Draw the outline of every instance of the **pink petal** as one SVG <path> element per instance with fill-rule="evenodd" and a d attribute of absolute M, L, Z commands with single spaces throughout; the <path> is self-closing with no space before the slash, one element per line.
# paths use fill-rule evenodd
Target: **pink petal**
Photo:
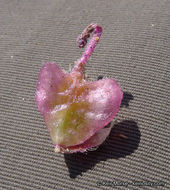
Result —
<path fill-rule="evenodd" d="M 100 130 L 87 140 L 83 143 L 78 145 L 65 148 L 65 149 L 61 147 L 61 151 L 64 153 L 71 153 L 80 152 L 84 152 L 91 148 L 96 147 L 103 143 L 107 137 L 110 133 L 111 129 L 111 127 L 107 128 L 104 128 Z"/>
<path fill-rule="evenodd" d="M 62 79 L 67 75 L 54 63 L 47 63 L 45 64 L 44 64 L 40 71 L 38 78 L 37 88 L 36 90 L 35 97 L 38 109 L 43 115 L 52 110 L 52 104 L 55 100 L 58 87 L 62 82 Z"/>
<path fill-rule="evenodd" d="M 95 82 L 88 82 L 78 83 L 72 84 L 70 88 L 67 89 L 67 91 L 72 92 L 71 90 L 77 90 L 83 89 L 82 91 L 76 99 L 74 99 L 75 93 L 69 95 L 67 100 L 65 104 L 61 104 L 56 106 L 53 110 L 45 115 L 45 120 L 47 125 L 50 130 L 50 132 L 53 142 L 58 145 L 64 147 L 73 146 L 84 143 L 88 139 L 105 126 L 110 122 L 111 122 L 115 115 L 119 109 L 123 94 L 119 86 L 114 79 L 106 79 Z M 57 98 L 57 91 L 56 96 Z"/>
<path fill-rule="evenodd" d="M 114 79 L 105 79 L 94 82 L 89 82 L 85 84 L 90 88 L 89 93 L 86 97 L 86 101 L 88 101 L 91 105 L 91 107 L 89 111 L 86 115 L 87 120 L 89 120 L 90 130 L 89 130 L 91 134 L 88 135 L 91 136 L 101 129 L 105 126 L 112 121 L 116 114 L 119 110 L 122 98 L 123 98 L 123 94 L 120 88 L 120 87 Z"/>

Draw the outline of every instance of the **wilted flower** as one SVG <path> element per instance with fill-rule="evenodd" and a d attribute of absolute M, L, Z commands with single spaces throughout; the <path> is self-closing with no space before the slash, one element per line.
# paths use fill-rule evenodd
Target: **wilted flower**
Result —
<path fill-rule="evenodd" d="M 102 32 L 102 28 L 96 24 L 90 24 L 79 37 L 78 40 L 79 47 L 85 47 L 87 40 L 90 36 L 90 33 L 94 31 L 94 35 L 90 41 L 88 46 L 81 58 L 76 63 L 73 69 L 70 73 L 66 73 L 59 68 L 55 63 L 47 63 L 41 68 L 38 79 L 37 87 L 35 95 L 38 108 L 42 114 L 51 136 L 52 140 L 55 145 L 55 151 L 64 153 L 83 152 L 93 147 L 96 147 L 102 143 L 110 133 L 111 128 L 105 128 L 106 125 L 110 123 L 118 111 L 119 110 L 123 94 L 117 82 L 113 79 L 104 79 L 94 82 L 90 82 L 84 79 L 83 69 L 88 59 L 94 50 Z"/>

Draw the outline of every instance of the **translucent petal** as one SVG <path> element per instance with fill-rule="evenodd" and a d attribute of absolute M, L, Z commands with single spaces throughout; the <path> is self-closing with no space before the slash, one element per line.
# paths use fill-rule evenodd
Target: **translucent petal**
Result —
<path fill-rule="evenodd" d="M 68 147 L 64 149 L 63 147 L 62 151 L 65 153 L 69 153 L 80 152 L 85 152 L 89 149 L 97 147 L 104 142 L 107 137 L 110 133 L 111 129 L 111 127 L 107 128 L 104 128 L 95 133 L 95 134 L 83 143 L 75 146 Z"/>
<path fill-rule="evenodd" d="M 97 146 L 103 142 L 111 130 L 104 128 L 114 117 L 119 110 L 123 94 L 117 82 L 113 79 L 104 79 L 99 81 L 93 82 L 89 82 L 84 80 L 81 72 L 73 72 L 69 74 L 64 73 L 55 63 L 46 63 L 42 68 L 40 72 L 38 80 L 36 93 L 35 95 L 38 108 L 43 115 L 47 126 L 54 144 L 60 147 L 64 150 L 71 148 L 70 150 L 71 152 L 80 151 L 82 152 L 91 147 Z"/>
<path fill-rule="evenodd" d="M 64 147 L 73 146 L 80 144 L 84 142 L 105 126 L 112 120 L 119 109 L 122 97 L 122 92 L 120 88 L 116 82 L 112 79 L 106 79 L 95 82 L 88 82 L 81 80 L 76 76 L 68 75 L 63 78 L 64 83 L 60 81 L 56 88 L 50 88 L 50 91 L 55 90 L 55 92 L 51 92 L 49 91 L 47 95 L 48 103 L 50 102 L 50 110 L 44 114 L 45 121 L 50 131 L 51 136 L 54 143 L 60 145 Z M 49 94 L 52 100 L 48 97 Z M 69 83 L 65 81 L 71 81 Z"/>
<path fill-rule="evenodd" d="M 47 63 L 45 64 L 44 64 L 40 71 L 38 78 L 38 81 L 35 96 L 36 101 L 38 109 L 43 115 L 53 109 L 53 102 L 55 101 L 56 97 L 56 93 L 58 89 L 64 78 L 64 77 L 68 76 L 54 63 Z"/>

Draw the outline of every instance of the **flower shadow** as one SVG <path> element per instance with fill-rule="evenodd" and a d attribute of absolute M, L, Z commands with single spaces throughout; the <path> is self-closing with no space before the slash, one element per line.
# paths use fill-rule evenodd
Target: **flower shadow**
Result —
<path fill-rule="evenodd" d="M 129 102 L 134 99 L 133 95 L 129 92 L 123 92 L 123 97 L 120 107 L 129 107 Z"/>
<path fill-rule="evenodd" d="M 132 120 L 125 120 L 121 122 L 114 125 L 109 136 L 103 144 L 95 151 L 90 151 L 86 153 L 82 153 L 66 154 L 64 155 L 66 164 L 67 164 L 70 176 L 70 178 L 75 178 L 79 175 L 83 175 L 81 174 L 94 167 L 96 163 L 107 160 L 112 158 L 117 159 L 124 157 L 133 153 L 138 147 L 140 141 L 140 137 L 141 135 L 136 122 Z"/>

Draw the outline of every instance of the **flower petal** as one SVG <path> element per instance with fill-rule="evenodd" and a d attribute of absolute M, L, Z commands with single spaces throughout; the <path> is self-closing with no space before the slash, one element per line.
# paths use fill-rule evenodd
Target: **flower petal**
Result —
<path fill-rule="evenodd" d="M 56 96 L 56 93 L 59 86 L 62 82 L 62 79 L 67 75 L 54 63 L 47 63 L 45 64 L 44 64 L 40 71 L 38 78 L 37 88 L 36 90 L 35 97 L 38 109 L 43 115 L 50 111 L 52 108 L 53 107 L 52 104 L 55 100 Z"/>
<path fill-rule="evenodd" d="M 123 97 L 123 93 L 120 88 L 120 87 L 114 79 L 104 79 L 94 82 L 90 82 L 86 84 L 89 88 L 89 93 L 86 97 L 86 101 L 88 101 L 91 105 L 90 109 L 88 113 L 86 113 L 86 117 L 90 122 L 91 130 L 92 135 L 105 126 L 110 122 L 111 122 L 114 117 L 118 111 L 120 107 L 121 101 Z"/>
<path fill-rule="evenodd" d="M 111 129 L 111 127 L 108 128 L 104 128 L 95 133 L 95 134 L 83 143 L 75 146 L 68 147 L 64 149 L 65 148 L 61 148 L 61 151 L 64 153 L 71 153 L 80 152 L 84 152 L 92 148 L 93 151 L 93 148 L 97 147 L 104 142 L 107 137 L 110 133 Z"/>
<path fill-rule="evenodd" d="M 85 82 L 82 84 L 76 84 L 72 89 L 74 93 L 70 95 L 68 100 L 71 101 L 65 104 L 57 106 L 48 114 L 46 116 L 45 120 L 47 125 L 50 130 L 50 132 L 53 142 L 58 145 L 64 147 L 73 146 L 84 143 L 88 139 L 94 135 L 94 134 L 105 126 L 110 122 L 111 122 L 115 115 L 119 110 L 123 94 L 119 86 L 115 80 L 111 79 L 106 79 L 95 82 Z"/>

